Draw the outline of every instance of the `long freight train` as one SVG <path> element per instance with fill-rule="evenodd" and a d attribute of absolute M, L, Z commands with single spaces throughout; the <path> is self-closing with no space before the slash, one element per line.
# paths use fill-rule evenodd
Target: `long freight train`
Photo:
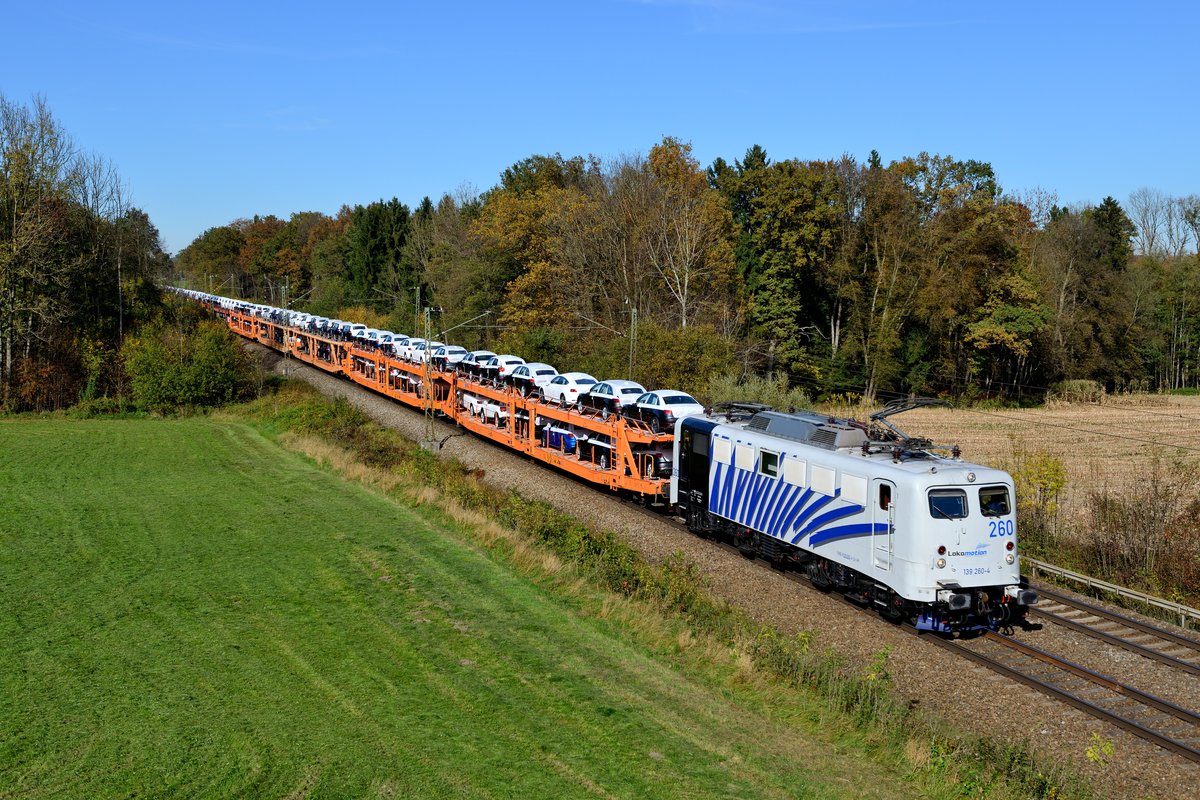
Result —
<path fill-rule="evenodd" d="M 958 449 L 907 436 L 887 418 L 923 402 L 899 402 L 863 422 L 744 404 L 677 420 L 673 430 L 660 432 L 639 421 L 551 403 L 459 373 L 401 360 L 368 342 L 296 320 L 294 313 L 189 290 L 173 289 L 208 306 L 240 334 L 402 402 L 442 416 L 479 435 L 608 490 L 621 492 L 676 512 L 696 535 L 731 540 L 746 556 L 767 558 L 775 567 L 799 569 L 819 588 L 839 591 L 895 620 L 911 620 L 920 629 L 949 633 L 1011 625 L 1022 621 L 1038 596 L 1020 581 L 1014 484 L 1008 473 L 964 461 Z"/>

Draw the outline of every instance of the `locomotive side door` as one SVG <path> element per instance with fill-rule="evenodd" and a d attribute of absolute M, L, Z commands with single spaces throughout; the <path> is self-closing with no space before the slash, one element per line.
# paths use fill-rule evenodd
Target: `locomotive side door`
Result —
<path fill-rule="evenodd" d="M 878 480 L 875 484 L 875 491 L 871 499 L 873 512 L 872 545 L 873 563 L 876 569 L 883 571 L 891 571 L 895 529 L 895 485 L 888 481 Z"/>

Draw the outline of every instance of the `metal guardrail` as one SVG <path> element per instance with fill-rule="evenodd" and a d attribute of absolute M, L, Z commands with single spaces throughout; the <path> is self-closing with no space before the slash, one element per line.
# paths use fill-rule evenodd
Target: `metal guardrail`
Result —
<path fill-rule="evenodd" d="M 1178 616 L 1180 627 L 1188 628 L 1200 622 L 1200 610 L 1188 606 L 1114 584 L 1028 557 L 1022 556 L 1022 565 L 1031 567 L 1034 578 L 1039 572 L 1059 577 L 1088 587 L 1150 606 Z"/>

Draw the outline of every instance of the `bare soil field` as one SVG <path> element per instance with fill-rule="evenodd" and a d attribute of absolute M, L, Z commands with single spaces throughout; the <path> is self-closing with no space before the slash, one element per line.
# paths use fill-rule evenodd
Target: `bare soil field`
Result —
<path fill-rule="evenodd" d="M 1042 451 L 1061 460 L 1067 470 L 1067 484 L 1060 500 L 1064 517 L 1075 516 L 1093 487 L 1117 492 L 1145 478 L 1156 458 L 1166 465 L 1178 458 L 1194 462 L 1200 459 L 1200 397 L 1149 396 L 1108 397 L 1103 404 L 1065 404 L 1039 409 L 972 410 L 931 407 L 918 409 L 890 418 L 892 422 L 911 435 L 926 437 L 940 444 L 959 444 L 966 460 L 1010 470 L 1016 452 L 1022 449 L 1029 453 Z"/>

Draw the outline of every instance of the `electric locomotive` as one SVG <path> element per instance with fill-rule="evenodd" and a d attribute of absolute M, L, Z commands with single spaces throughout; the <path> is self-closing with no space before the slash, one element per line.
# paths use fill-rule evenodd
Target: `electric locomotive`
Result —
<path fill-rule="evenodd" d="M 908 436 L 886 419 L 896 413 L 938 401 L 912 400 L 892 403 L 865 423 L 806 412 L 785 413 L 754 404 L 734 404 L 723 413 L 683 418 L 676 425 L 671 499 L 692 531 L 702 536 L 730 538 L 746 556 L 768 558 L 776 567 L 801 569 L 818 588 L 840 591 L 892 619 L 913 621 L 919 629 L 946 632 L 992 629 L 1021 622 L 1038 597 L 1020 579 L 1013 480 L 1006 472 L 963 461 L 959 449 Z"/>

